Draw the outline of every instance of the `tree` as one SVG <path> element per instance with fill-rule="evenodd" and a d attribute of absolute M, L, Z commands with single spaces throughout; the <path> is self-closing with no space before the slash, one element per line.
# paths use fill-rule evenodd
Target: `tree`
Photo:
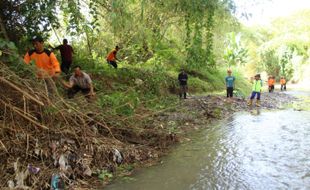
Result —
<path fill-rule="evenodd" d="M 227 34 L 226 41 L 225 40 L 226 48 L 224 51 L 224 58 L 228 64 L 229 69 L 232 65 L 242 64 L 246 63 L 248 56 L 248 51 L 243 45 L 241 39 L 241 35 L 239 32 L 237 35 L 234 32 Z"/>
<path fill-rule="evenodd" d="M 15 42 L 19 42 L 23 37 L 30 36 L 40 33 L 44 31 L 50 31 L 54 27 L 58 27 L 59 24 L 58 21 L 56 9 L 58 3 L 54 0 L 39 0 L 35 1 L 13 0 L 1 0 L 0 7 L 0 18 L 1 36 L 8 40 Z"/>

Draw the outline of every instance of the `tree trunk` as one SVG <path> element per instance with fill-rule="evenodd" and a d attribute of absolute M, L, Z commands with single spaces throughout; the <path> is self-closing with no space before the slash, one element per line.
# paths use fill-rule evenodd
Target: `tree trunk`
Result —
<path fill-rule="evenodd" d="M 0 30 L 4 38 L 9 41 L 10 40 L 8 35 L 4 24 L 3 21 L 2 17 L 0 15 Z"/>

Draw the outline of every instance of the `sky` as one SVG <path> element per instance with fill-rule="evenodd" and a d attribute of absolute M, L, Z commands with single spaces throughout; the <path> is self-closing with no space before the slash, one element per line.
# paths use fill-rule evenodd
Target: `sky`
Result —
<path fill-rule="evenodd" d="M 249 26 L 258 25 L 256 24 L 262 25 L 267 24 L 274 19 L 278 17 L 288 16 L 296 12 L 301 10 L 310 9 L 310 0 L 256 0 L 255 4 L 254 2 L 250 0 L 235 0 L 235 2 L 237 6 L 237 16 L 242 23 Z M 241 16 L 243 12 L 246 12 L 252 14 L 252 17 L 251 17 L 247 19 L 246 18 L 245 16 Z M 256 4 L 258 2 L 260 4 Z"/>

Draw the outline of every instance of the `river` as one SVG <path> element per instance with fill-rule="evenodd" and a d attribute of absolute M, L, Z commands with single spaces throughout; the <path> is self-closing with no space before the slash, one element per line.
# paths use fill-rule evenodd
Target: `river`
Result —
<path fill-rule="evenodd" d="M 161 164 L 136 171 L 131 180 L 121 178 L 111 185 L 105 188 L 109 190 L 185 190 L 189 189 L 193 190 L 216 189 L 249 189 L 253 190 L 278 189 L 310 189 L 310 111 L 297 111 L 298 109 L 289 108 L 284 110 L 270 111 L 266 110 L 254 109 L 235 114 L 231 117 L 190 136 L 191 141 L 182 144 L 178 146 L 167 156 L 163 158 Z M 310 97 L 310 93 L 295 93 L 297 94 Z"/>

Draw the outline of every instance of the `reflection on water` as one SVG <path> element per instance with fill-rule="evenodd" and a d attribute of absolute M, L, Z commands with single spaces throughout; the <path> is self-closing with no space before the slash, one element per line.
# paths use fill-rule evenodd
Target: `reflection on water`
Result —
<path fill-rule="evenodd" d="M 238 114 L 224 122 L 218 125 L 212 126 L 193 137 L 191 142 L 180 146 L 172 153 L 167 157 L 163 159 L 163 164 L 138 171 L 134 176 L 135 181 L 127 182 L 120 180 L 106 189 L 159 190 L 174 190 L 191 189 L 195 190 L 210 189 L 251 189 L 255 190 L 262 189 L 310 189 L 310 112 L 306 112 L 290 110 L 271 112 L 256 110 L 255 109 L 248 112 Z"/>

